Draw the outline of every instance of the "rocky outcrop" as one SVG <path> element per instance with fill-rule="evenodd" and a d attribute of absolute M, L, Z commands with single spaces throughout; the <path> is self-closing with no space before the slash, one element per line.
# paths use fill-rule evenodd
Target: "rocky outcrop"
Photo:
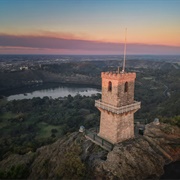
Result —
<path fill-rule="evenodd" d="M 156 125 L 152 123 L 147 125 L 143 136 L 139 135 L 135 138 L 116 145 L 110 153 L 85 138 L 84 134 L 76 132 L 65 136 L 54 143 L 50 145 L 39 148 L 33 155 L 34 156 L 30 158 L 31 153 L 24 155 L 12 155 L 0 162 L 0 169 L 7 171 L 7 169 L 11 167 L 14 162 L 21 162 L 29 166 L 29 172 L 28 179 L 54 179 L 58 178 L 67 179 L 79 179 L 83 178 L 90 179 L 119 179 L 123 180 L 134 179 L 158 179 L 164 172 L 163 166 L 176 161 L 180 161 L 180 128 L 171 126 L 164 124 Z"/>
<path fill-rule="evenodd" d="M 109 177 L 109 179 L 114 179 L 115 176 L 119 179 L 138 179 L 159 178 L 164 172 L 163 168 L 165 164 L 168 164 L 172 162 L 180 160 L 180 129 L 166 124 L 156 125 L 152 123 L 147 125 L 146 124 L 146 128 L 144 136 L 140 136 L 135 138 L 136 139 L 126 141 L 115 146 L 113 151 L 109 152 L 107 156 L 107 160 L 102 163 L 102 167 L 99 171 L 99 174 L 102 170 L 106 172 L 106 177 Z"/>
<path fill-rule="evenodd" d="M 143 138 L 139 138 L 139 139 L 132 141 L 128 141 L 126 145 L 125 146 L 122 144 L 115 147 L 113 151 L 108 154 L 107 161 L 103 163 L 103 169 L 110 173 L 109 177 L 113 180 L 113 177 L 117 177 L 121 179 L 144 179 L 150 177 L 157 177 L 163 174 L 163 169 L 164 159 L 160 156 L 153 150 L 148 142 L 143 140 Z"/>
<path fill-rule="evenodd" d="M 70 178 L 75 179 L 87 176 L 87 169 L 85 163 L 90 164 L 88 165 L 92 166 L 94 161 L 100 161 L 102 157 L 106 156 L 107 152 L 103 150 L 93 143 L 85 138 L 84 134 L 77 132 L 75 132 L 64 137 L 64 138 L 57 141 L 51 145 L 42 147 L 37 150 L 37 156 L 31 166 L 31 171 L 30 175 L 28 179 L 50 179 L 63 178 L 68 179 Z"/>
<path fill-rule="evenodd" d="M 156 125 L 152 123 L 147 125 L 146 124 L 146 128 L 145 132 L 144 137 L 155 150 L 156 148 L 156 152 L 163 156 L 165 160 L 166 165 L 167 164 L 170 162 L 175 161 L 179 161 L 180 159 L 180 128 L 166 124 L 160 123 L 162 124 Z"/>

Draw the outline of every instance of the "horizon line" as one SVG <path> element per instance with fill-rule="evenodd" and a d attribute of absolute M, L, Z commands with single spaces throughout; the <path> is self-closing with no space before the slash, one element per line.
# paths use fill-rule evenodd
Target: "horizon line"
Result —
<path fill-rule="evenodd" d="M 123 54 L 37 54 L 39 53 L 35 54 L 27 54 L 29 53 L 25 54 L 12 54 L 14 53 L 10 54 L 12 53 L 8 54 L 3 53 L 1 54 L 0 52 L 0 55 L 57 55 L 61 56 L 59 55 L 66 56 L 123 56 Z M 180 54 L 127 54 L 127 56 L 180 56 Z"/>

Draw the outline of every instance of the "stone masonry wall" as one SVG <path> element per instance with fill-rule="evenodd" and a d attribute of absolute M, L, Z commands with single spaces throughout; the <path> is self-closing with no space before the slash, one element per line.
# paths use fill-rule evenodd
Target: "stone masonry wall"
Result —
<path fill-rule="evenodd" d="M 109 112 L 105 110 L 99 109 L 101 111 L 100 130 L 98 135 L 103 138 L 115 144 L 123 141 L 134 137 L 134 113 L 132 112 L 124 114 L 120 114 L 120 115 Z"/>

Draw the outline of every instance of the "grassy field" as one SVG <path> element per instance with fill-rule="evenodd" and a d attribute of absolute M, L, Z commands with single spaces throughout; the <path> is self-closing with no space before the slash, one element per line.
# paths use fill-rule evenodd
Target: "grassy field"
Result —
<path fill-rule="evenodd" d="M 41 122 L 37 125 L 39 129 L 38 133 L 37 131 L 36 139 L 42 139 L 46 138 L 51 137 L 52 134 L 55 134 L 56 137 L 61 137 L 62 135 L 62 126 L 54 125 L 48 125 L 50 124 L 43 122 Z M 52 129 L 56 129 L 57 131 L 57 133 L 52 133 L 51 131 Z"/>

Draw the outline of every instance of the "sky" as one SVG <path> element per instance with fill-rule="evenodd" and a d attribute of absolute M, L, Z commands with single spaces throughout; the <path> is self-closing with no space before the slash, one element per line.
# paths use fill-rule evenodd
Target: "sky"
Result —
<path fill-rule="evenodd" d="M 125 30 L 127 27 L 127 33 L 126 37 L 127 41 L 127 54 L 159 54 L 180 55 L 180 0 L 0 0 L 0 54 L 71 54 L 98 55 L 96 54 L 122 55 L 123 53 L 125 37 Z"/>

